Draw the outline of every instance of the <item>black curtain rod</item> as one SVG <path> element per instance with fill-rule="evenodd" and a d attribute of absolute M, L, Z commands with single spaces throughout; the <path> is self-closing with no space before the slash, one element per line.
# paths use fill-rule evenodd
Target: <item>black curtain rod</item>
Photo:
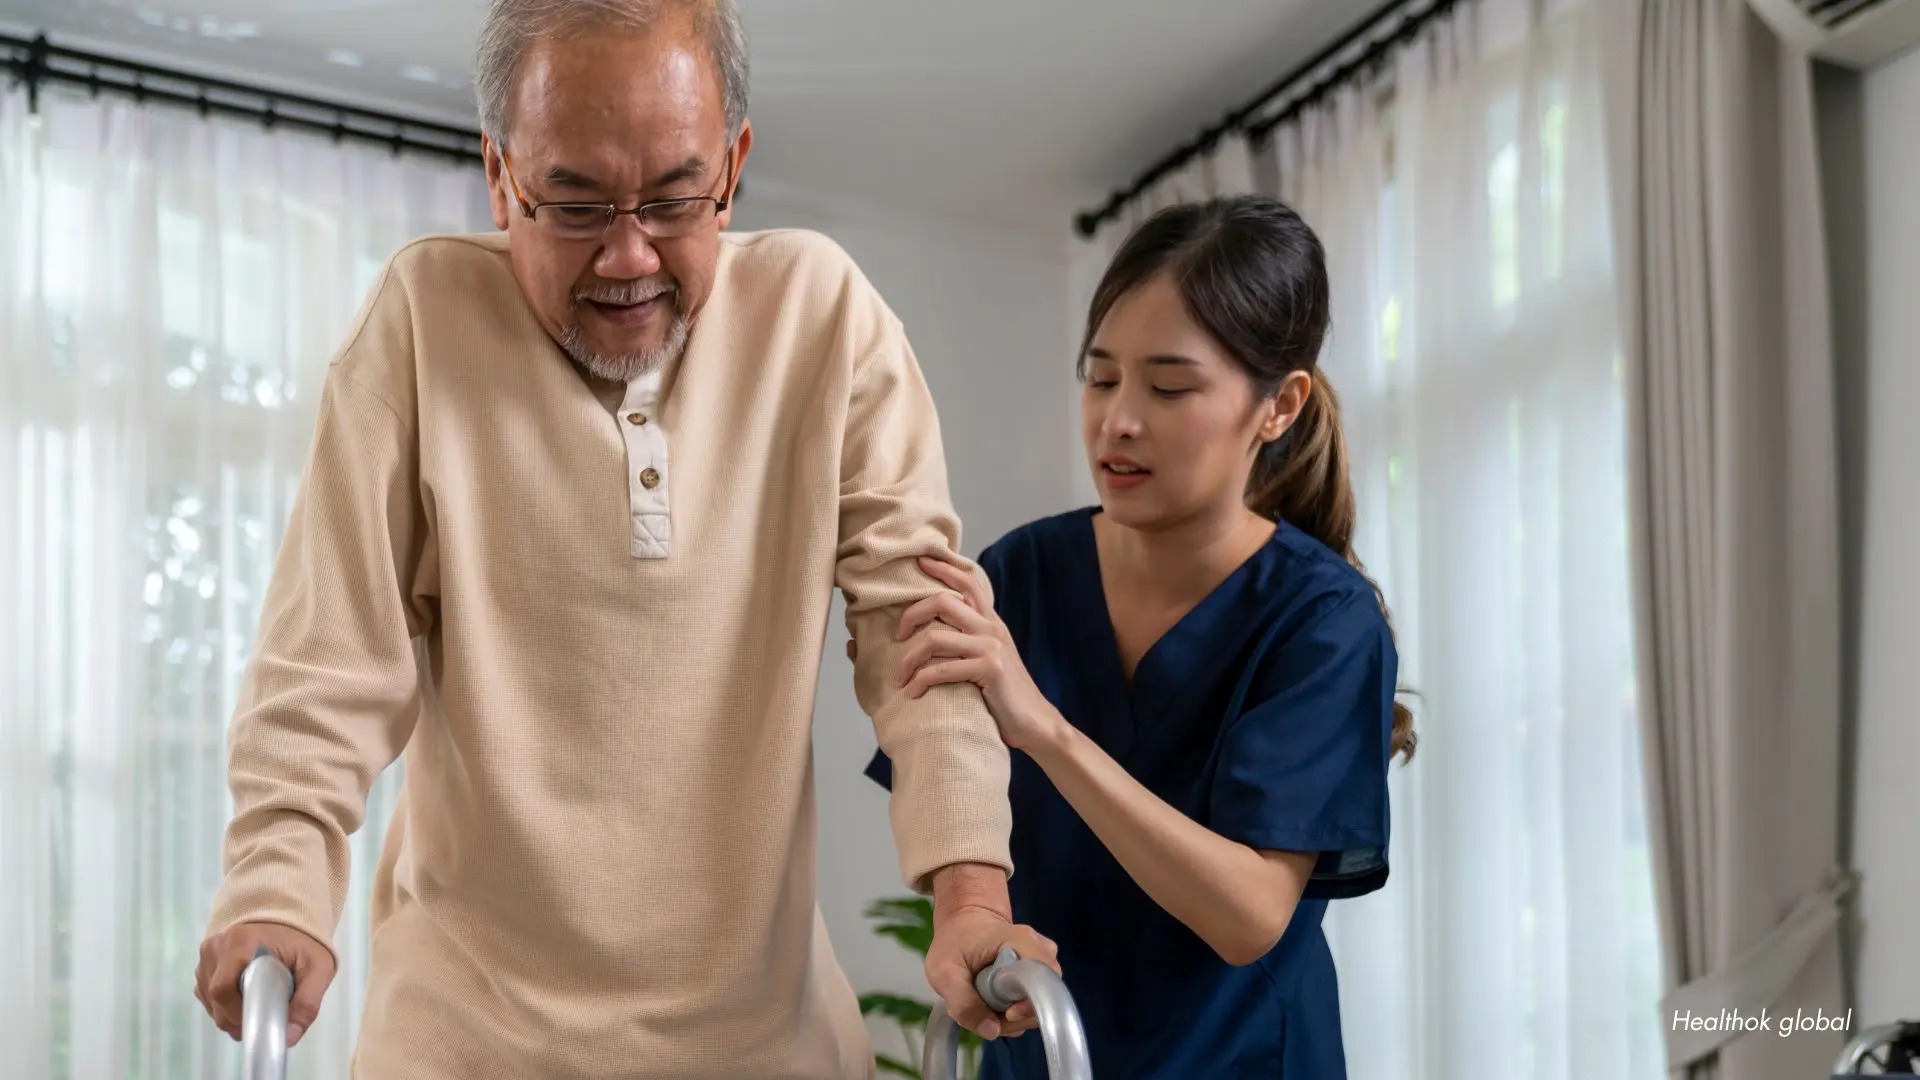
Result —
<path fill-rule="evenodd" d="M 14 85 L 25 85 L 30 111 L 38 111 L 40 88 L 51 82 L 128 95 L 138 100 L 161 102 L 199 110 L 203 116 L 215 114 L 258 120 L 269 129 L 283 127 L 385 146 L 397 154 L 404 150 L 447 157 L 467 165 L 481 159 L 479 131 L 209 77 L 51 44 L 43 33 L 30 40 L 0 35 L 0 70 L 12 72 Z"/>
<path fill-rule="evenodd" d="M 1264 139 L 1273 128 L 1299 114 L 1362 71 L 1372 69 L 1413 37 L 1428 23 L 1452 10 L 1459 0 L 1434 0 L 1429 6 L 1415 11 L 1419 0 L 1389 0 L 1329 45 L 1266 87 L 1252 99 L 1226 114 L 1223 118 L 1149 167 L 1125 188 L 1115 191 L 1101 207 L 1078 214 L 1074 222 L 1081 237 L 1092 237 L 1103 223 L 1117 217 L 1123 208 L 1163 178 L 1213 150 L 1223 136 L 1238 131 L 1256 142 Z M 1364 51 L 1314 84 L 1277 115 L 1255 122 L 1253 118 L 1328 62 L 1381 28 L 1396 15 L 1405 16 L 1393 31 L 1370 42 Z"/>

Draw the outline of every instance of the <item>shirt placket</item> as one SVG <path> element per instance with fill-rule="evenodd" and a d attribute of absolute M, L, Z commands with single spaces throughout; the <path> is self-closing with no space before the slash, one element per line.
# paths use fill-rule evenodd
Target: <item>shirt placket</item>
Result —
<path fill-rule="evenodd" d="M 661 375 L 657 369 L 629 382 L 620 411 L 620 425 L 626 445 L 631 528 L 631 555 L 636 558 L 666 558 L 669 553 L 672 535 L 669 490 L 669 461 L 666 437 L 655 417 Z"/>

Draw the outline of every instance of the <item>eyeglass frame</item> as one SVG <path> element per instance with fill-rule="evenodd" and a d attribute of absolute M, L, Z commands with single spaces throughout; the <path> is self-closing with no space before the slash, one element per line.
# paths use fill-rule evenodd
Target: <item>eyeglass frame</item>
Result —
<path fill-rule="evenodd" d="M 681 237 L 661 237 L 649 229 L 646 214 L 649 210 L 665 206 L 685 205 L 697 202 L 712 202 L 715 207 L 712 220 L 716 220 L 731 204 L 730 194 L 725 196 L 703 195 L 645 201 L 630 209 L 622 209 L 612 202 L 562 200 L 532 203 L 526 197 L 513 173 L 510 157 L 502 145 L 498 150 L 504 175 L 525 217 L 539 225 L 537 211 L 549 207 L 594 208 L 606 212 L 599 236 L 604 236 L 620 216 L 633 215 L 642 232 L 652 239 L 677 239 Z M 726 173 L 721 190 L 730 192 L 732 186 L 736 144 L 729 144 L 725 151 Z M 597 237 L 583 235 L 579 237 L 555 237 L 559 239 L 583 241 Z"/>

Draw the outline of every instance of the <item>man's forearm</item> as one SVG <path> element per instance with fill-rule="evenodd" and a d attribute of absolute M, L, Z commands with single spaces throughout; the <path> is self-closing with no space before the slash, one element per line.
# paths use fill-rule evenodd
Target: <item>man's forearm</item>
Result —
<path fill-rule="evenodd" d="M 909 698 L 893 680 L 894 656 L 905 647 L 892 641 L 898 615 L 880 610 L 848 615 L 849 626 L 860 645 L 854 685 L 863 710 L 873 718 L 877 740 L 892 762 L 889 810 L 903 880 L 915 894 L 932 895 L 936 874 L 947 884 L 943 888 L 961 898 L 978 894 L 982 870 L 990 883 L 981 907 L 997 895 L 1000 908 L 1005 909 L 1005 880 L 1012 865 L 1008 848 L 1012 814 L 1006 797 L 1011 756 L 976 687 L 942 686 L 920 698 Z"/>
<path fill-rule="evenodd" d="M 1008 876 L 1002 868 L 990 864 L 956 863 L 937 869 L 932 876 L 934 917 L 936 925 L 955 912 L 971 909 L 989 911 L 1011 921 L 1011 909 L 1008 888 Z"/>

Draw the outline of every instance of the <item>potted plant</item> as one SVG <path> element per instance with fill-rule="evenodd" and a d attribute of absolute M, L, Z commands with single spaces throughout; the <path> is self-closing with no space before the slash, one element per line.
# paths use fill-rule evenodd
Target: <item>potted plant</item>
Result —
<path fill-rule="evenodd" d="M 862 995 L 859 1000 L 862 1016 L 879 1015 L 896 1023 L 907 1055 L 903 1060 L 876 1051 L 876 1067 L 881 1074 L 923 1080 L 919 1067 L 924 1036 L 934 1003 L 905 995 L 881 992 Z M 925 959 L 933 938 L 932 901 L 921 897 L 877 899 L 864 912 L 878 936 L 892 939 Z M 981 1039 L 963 1028 L 960 1034 L 959 1080 L 977 1080 Z"/>

